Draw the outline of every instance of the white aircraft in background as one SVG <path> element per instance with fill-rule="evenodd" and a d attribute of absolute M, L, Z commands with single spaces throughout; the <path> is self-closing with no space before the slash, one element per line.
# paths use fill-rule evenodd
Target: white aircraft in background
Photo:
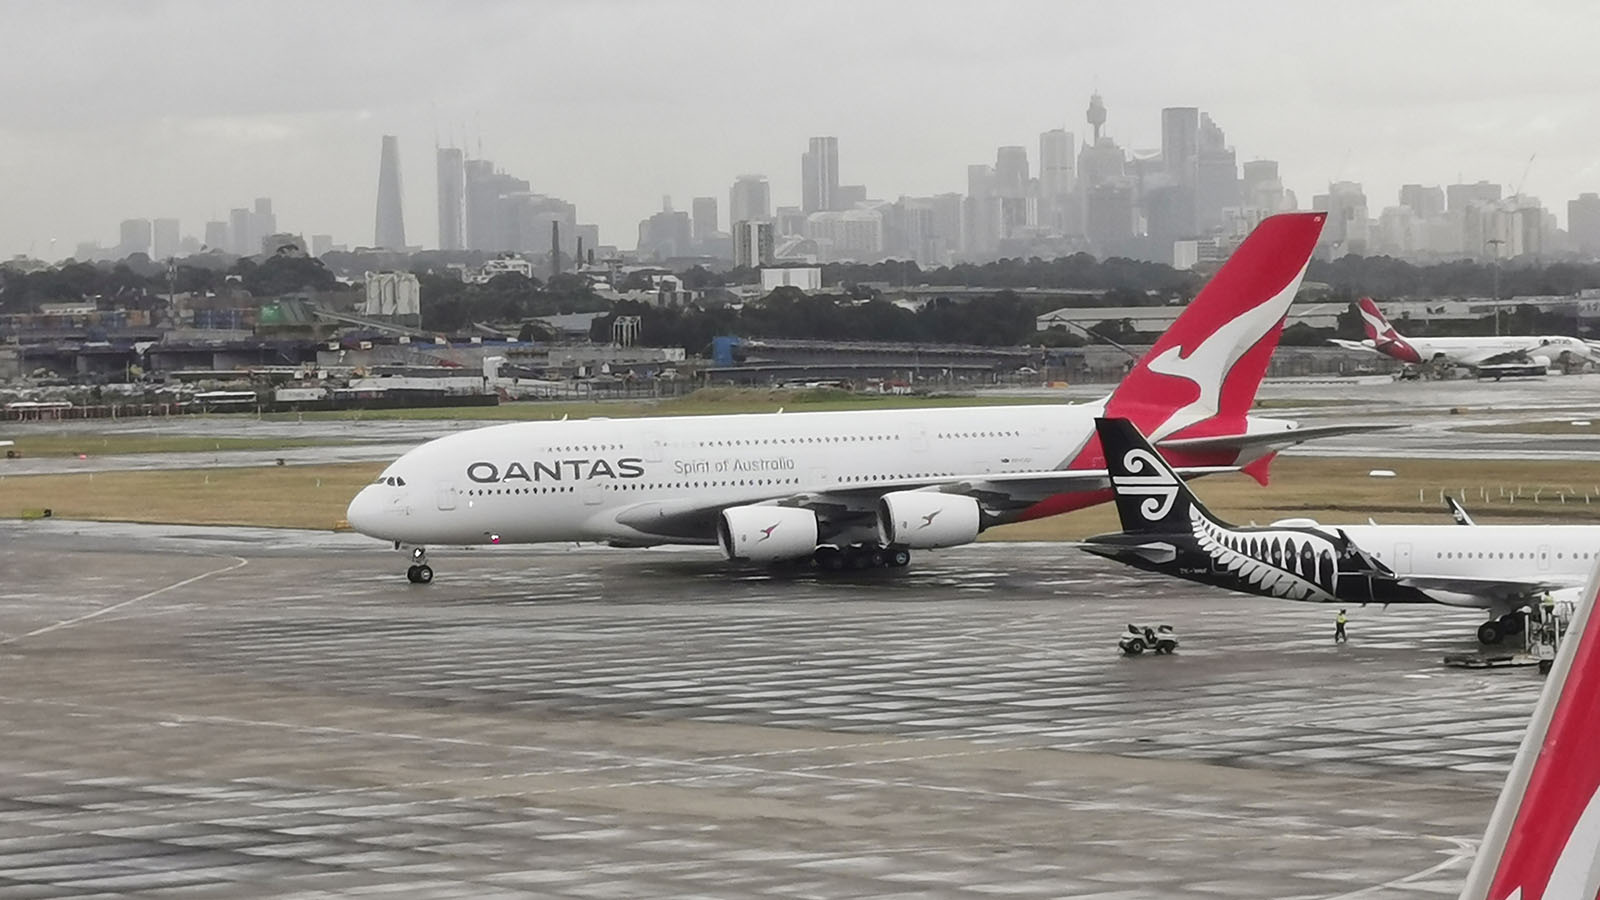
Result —
<path fill-rule="evenodd" d="M 1467 368 L 1480 376 L 1543 375 L 1552 363 L 1564 357 L 1587 361 L 1592 358 L 1595 348 L 1581 339 L 1565 336 L 1487 336 L 1408 338 L 1400 335 L 1370 298 L 1364 297 L 1357 303 L 1367 338 L 1363 341 L 1333 340 L 1339 346 L 1376 352 L 1410 365 L 1429 363 Z"/>
<path fill-rule="evenodd" d="M 719 544 L 730 559 L 766 562 L 812 559 L 824 569 L 907 565 L 911 551 L 971 543 L 986 527 L 1052 515 L 1103 502 L 1111 495 L 1093 424 L 1097 415 L 1125 416 L 1153 435 L 1191 475 L 1239 465 L 1263 482 L 1273 453 L 1308 438 L 1364 430 L 1368 425 L 1297 429 L 1292 422 L 1247 416 L 1324 221 L 1325 213 L 1271 216 L 1252 233 L 1108 398 L 1087 404 L 606 419 L 506 424 L 467 431 L 429 442 L 403 455 L 351 501 L 346 517 L 353 529 L 411 550 L 410 581 L 430 582 L 425 545 L 594 541 L 633 548 L 661 544 Z"/>
<path fill-rule="evenodd" d="M 1544 592 L 1559 600 L 1576 600 L 1600 556 L 1600 525 L 1476 525 L 1454 504 L 1458 525 L 1321 525 L 1310 519 L 1288 519 L 1265 526 L 1235 527 L 1212 514 L 1128 420 L 1105 418 L 1098 423 L 1123 532 L 1089 537 L 1079 548 L 1139 568 L 1244 593 L 1302 601 L 1332 603 L 1430 603 L 1485 609 L 1492 617 L 1478 628 L 1479 640 L 1489 645 L 1522 630 L 1521 607 L 1538 607 Z"/>
<path fill-rule="evenodd" d="M 1600 733 L 1600 617 L 1595 613 L 1600 577 L 1600 569 L 1591 572 L 1559 653 L 1499 798 L 1459 900 L 1600 900 Z"/>

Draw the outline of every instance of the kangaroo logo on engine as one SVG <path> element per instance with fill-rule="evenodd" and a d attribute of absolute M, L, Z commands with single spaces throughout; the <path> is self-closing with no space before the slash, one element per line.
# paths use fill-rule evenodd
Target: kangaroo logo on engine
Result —
<path fill-rule="evenodd" d="M 1113 486 L 1121 494 L 1146 497 L 1139 505 L 1140 514 L 1148 521 L 1159 521 L 1171 513 L 1179 488 L 1175 476 L 1163 467 L 1150 451 L 1143 448 L 1131 448 L 1123 456 L 1123 466 L 1130 474 L 1112 477 Z"/>
<path fill-rule="evenodd" d="M 466 477 L 477 483 L 497 483 L 517 481 L 536 483 L 551 481 L 573 481 L 603 478 L 618 479 L 636 479 L 644 476 L 643 459 L 634 457 L 610 460 L 599 458 L 577 458 L 548 461 L 534 460 L 527 466 L 515 461 L 502 466 L 486 461 L 473 462 L 466 467 Z"/>

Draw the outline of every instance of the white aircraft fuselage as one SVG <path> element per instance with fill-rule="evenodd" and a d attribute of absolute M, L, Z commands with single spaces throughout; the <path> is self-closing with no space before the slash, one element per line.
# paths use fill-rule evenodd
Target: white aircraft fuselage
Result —
<path fill-rule="evenodd" d="M 712 517 L 717 510 L 748 504 L 779 506 L 788 499 L 827 494 L 832 505 L 847 504 L 859 494 L 856 513 L 868 516 L 843 528 L 835 543 L 867 539 L 878 527 L 871 518 L 878 496 L 895 491 L 939 491 L 951 478 L 994 479 L 994 492 L 1004 494 L 985 526 L 1061 512 L 1104 500 L 1106 495 L 1024 476 L 1065 467 L 1094 436 L 1094 419 L 1104 404 L 1089 404 L 758 414 L 526 422 L 487 427 L 431 441 L 401 456 L 351 502 L 347 518 L 356 531 L 410 545 L 595 541 L 640 545 L 663 543 L 710 544 L 718 539 Z M 1292 423 L 1251 417 L 1248 434 L 1285 433 Z M 1249 462 L 1231 451 L 1223 462 Z"/>

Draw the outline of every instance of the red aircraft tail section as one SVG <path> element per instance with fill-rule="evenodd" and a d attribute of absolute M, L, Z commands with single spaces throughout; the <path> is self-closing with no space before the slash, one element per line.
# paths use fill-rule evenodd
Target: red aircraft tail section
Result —
<path fill-rule="evenodd" d="M 1358 303 L 1358 307 L 1362 320 L 1366 338 L 1372 341 L 1375 349 L 1379 352 L 1401 361 L 1414 364 L 1423 362 L 1420 353 L 1400 335 L 1379 309 L 1370 297 L 1362 297 Z"/>
<path fill-rule="evenodd" d="M 1590 581 L 1496 807 L 1478 859 L 1474 864 L 1461 900 L 1597 900 L 1600 896 L 1600 616 L 1594 615 L 1596 593 L 1600 593 L 1600 572 L 1597 568 Z"/>

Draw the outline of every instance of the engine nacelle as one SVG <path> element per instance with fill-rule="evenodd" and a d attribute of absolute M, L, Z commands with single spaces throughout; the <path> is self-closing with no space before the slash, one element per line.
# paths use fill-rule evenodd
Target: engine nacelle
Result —
<path fill-rule="evenodd" d="M 878 528 L 880 539 L 885 545 L 898 545 L 916 549 L 933 549 L 970 543 L 975 540 L 980 529 L 981 516 L 978 502 L 969 496 L 915 491 L 884 493 L 878 503 Z"/>
<path fill-rule="evenodd" d="M 772 562 L 810 557 L 815 551 L 818 541 L 818 522 L 814 513 L 806 509 L 772 506 L 742 506 L 725 509 L 720 515 L 717 528 L 719 543 L 728 559 L 761 562 Z"/>

